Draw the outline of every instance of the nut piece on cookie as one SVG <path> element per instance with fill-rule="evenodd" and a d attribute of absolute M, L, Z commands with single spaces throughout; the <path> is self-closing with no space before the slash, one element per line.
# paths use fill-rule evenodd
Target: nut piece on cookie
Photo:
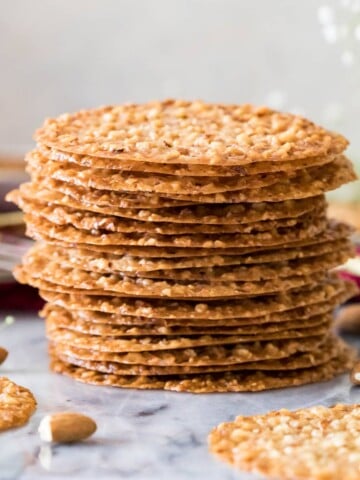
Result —
<path fill-rule="evenodd" d="M 41 440 L 45 442 L 62 443 L 73 443 L 82 441 L 91 436 L 96 431 L 97 427 L 96 423 L 89 417 L 76 412 L 61 412 L 54 414 L 45 416 L 40 423 L 38 430 Z"/>
<path fill-rule="evenodd" d="M 1 347 L 0 348 L 0 365 L 5 361 L 8 355 L 8 351 L 5 349 Z"/>

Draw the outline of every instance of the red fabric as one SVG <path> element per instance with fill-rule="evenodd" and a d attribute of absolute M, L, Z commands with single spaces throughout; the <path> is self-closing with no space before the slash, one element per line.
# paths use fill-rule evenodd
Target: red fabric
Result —
<path fill-rule="evenodd" d="M 357 285 L 360 291 L 360 277 L 354 275 L 350 273 L 345 271 L 341 271 L 340 274 L 341 277 L 345 279 L 350 280 L 357 284 Z M 360 294 L 350 300 L 354 301 L 360 301 Z"/>
<path fill-rule="evenodd" d="M 37 290 L 29 286 L 11 282 L 12 283 L 0 283 L 0 309 L 7 310 L 20 310 L 37 311 L 41 309 L 44 304 L 44 302 L 40 297 L 37 292 Z"/>
<path fill-rule="evenodd" d="M 355 283 L 356 283 L 360 291 L 360 276 L 354 274 L 345 270 L 341 270 L 340 272 L 340 276 L 345 279 L 353 281 Z M 358 244 L 356 247 L 357 258 L 360 259 L 360 247 Z M 360 301 L 360 294 L 353 299 L 351 300 Z"/>

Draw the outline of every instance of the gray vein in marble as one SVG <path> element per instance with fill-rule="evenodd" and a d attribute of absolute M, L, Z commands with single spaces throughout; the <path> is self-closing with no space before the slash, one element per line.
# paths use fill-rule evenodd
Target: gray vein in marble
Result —
<path fill-rule="evenodd" d="M 360 402 L 360 388 L 352 387 L 346 375 L 328 383 L 253 394 L 225 394 L 197 395 L 162 392 L 126 390 L 88 386 L 49 372 L 43 323 L 37 317 L 19 319 L 12 327 L 0 332 L 0 344 L 10 351 L 9 358 L 1 368 L 0 374 L 8 376 L 20 384 L 29 387 L 37 397 L 39 408 L 28 425 L 21 429 L 2 433 L 0 437 L 0 480 L 43 480 L 51 479 L 108 480 L 121 478 L 135 480 L 236 480 L 256 480 L 260 477 L 236 471 L 218 461 L 208 453 L 206 440 L 208 432 L 220 422 L 232 420 L 236 415 L 254 414 L 284 407 L 295 409 L 320 403 L 326 405 L 338 402 Z M 92 416 L 98 422 L 98 430 L 92 438 L 82 444 L 72 445 L 52 445 L 41 444 L 37 432 L 38 423 L 44 414 L 64 410 L 77 410 Z"/>

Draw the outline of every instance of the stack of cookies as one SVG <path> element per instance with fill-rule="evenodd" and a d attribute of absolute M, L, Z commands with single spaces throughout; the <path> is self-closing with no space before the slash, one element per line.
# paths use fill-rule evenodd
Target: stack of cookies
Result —
<path fill-rule="evenodd" d="M 27 167 L 32 179 L 7 196 L 24 210 L 28 235 L 37 241 L 14 272 L 19 281 L 37 287 L 47 304 L 42 313 L 45 318 L 53 370 L 88 383 L 147 389 L 156 388 L 195 392 L 251 391 L 290 386 L 329 379 L 350 368 L 353 352 L 331 333 L 332 309 L 354 294 L 355 286 L 338 278 L 332 270 L 354 253 L 349 239 L 350 229 L 344 224 L 327 220 L 324 193 L 356 178 L 349 160 L 343 154 L 348 141 L 300 117 L 246 105 L 219 105 L 171 100 L 140 105 L 130 104 L 84 111 L 47 120 L 36 134 L 37 148 L 27 155 Z"/>

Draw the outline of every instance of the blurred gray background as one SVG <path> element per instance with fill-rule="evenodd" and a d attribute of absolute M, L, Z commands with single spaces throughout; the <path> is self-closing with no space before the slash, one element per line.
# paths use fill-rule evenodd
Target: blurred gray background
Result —
<path fill-rule="evenodd" d="M 360 159 L 359 119 L 360 115 L 360 1 L 354 0 L 141 0 L 0 0 L 0 152 L 25 151 L 31 144 L 32 133 L 45 117 L 102 104 L 170 97 L 201 98 L 210 101 L 268 104 L 276 108 L 302 113 L 325 126 L 342 131 L 352 141 L 351 156 Z"/>

